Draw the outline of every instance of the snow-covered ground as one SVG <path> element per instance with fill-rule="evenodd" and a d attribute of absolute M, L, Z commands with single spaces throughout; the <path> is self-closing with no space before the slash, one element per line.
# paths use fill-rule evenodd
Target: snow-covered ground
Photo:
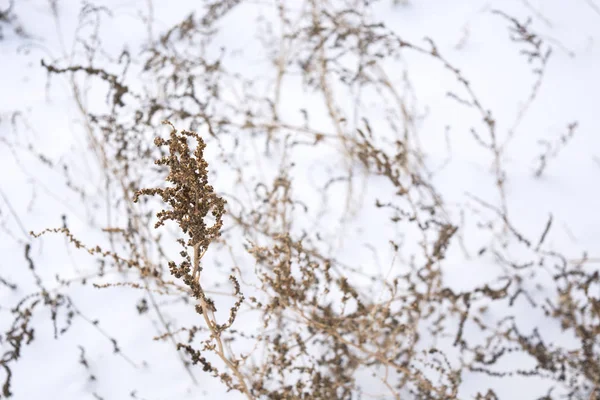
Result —
<path fill-rule="evenodd" d="M 600 188 L 600 124 L 600 5 L 591 0 L 501 0 L 411 0 L 396 3 L 382 0 L 372 5 L 374 16 L 402 38 L 427 48 L 426 36 L 433 40 L 442 56 L 462 71 L 485 108 L 493 111 L 500 143 L 516 125 L 514 136 L 507 141 L 505 157 L 507 207 L 512 222 L 526 237 L 539 238 L 550 215 L 554 221 L 544 247 L 578 260 L 586 250 L 591 258 L 600 258 Z M 30 243 L 37 273 L 48 287 L 55 287 L 55 274 L 66 280 L 94 270 L 93 260 L 57 234 L 33 239 L 27 234 L 61 226 L 64 214 L 72 231 L 88 244 L 104 243 L 99 229 L 106 226 L 107 209 L 102 202 L 83 201 L 67 187 L 61 170 L 49 168 L 34 154 L 42 154 L 53 162 L 74 165 L 73 180 L 92 196 L 102 190 L 102 170 L 88 145 L 81 111 L 64 76 L 49 76 L 39 60 L 68 62 L 78 33 L 93 28 L 93 17 L 85 27 L 79 26 L 82 1 L 17 0 L 14 11 L 28 36 L 17 36 L 10 26 L 4 26 L 0 50 L 0 217 L 4 228 L 0 235 L 0 278 L 18 286 L 14 291 L 0 284 L 0 322 L 3 332 L 13 319 L 10 310 L 18 300 L 37 289 L 24 255 L 25 243 Z M 77 308 L 88 320 L 100 320 L 98 327 L 79 318 L 65 334 L 55 337 L 48 309 L 34 315 L 35 341 L 21 349 L 21 359 L 11 366 L 13 399 L 126 399 L 242 398 L 197 368 L 192 369 L 199 383 L 192 383 L 171 343 L 151 339 L 165 332 L 153 311 L 140 316 L 134 306 L 145 293 L 126 287 L 99 289 L 74 284 L 67 289 Z M 473 125 L 484 131 L 481 115 L 446 95 L 462 91 L 453 74 L 433 58 L 407 50 L 405 58 L 383 63 L 390 81 L 406 93 L 407 104 L 418 117 L 414 122 L 427 167 L 435 173 L 431 179 L 443 196 L 453 218 L 459 218 L 458 206 L 467 203 L 482 209 L 472 196 L 499 207 L 491 156 L 468 133 Z M 321 197 L 318 188 L 345 168 L 337 147 L 318 150 L 299 146 L 292 155 L 294 192 L 310 207 L 309 218 L 294 229 L 317 228 L 327 237 L 336 237 L 332 252 L 342 262 L 364 269 L 367 274 L 385 274 L 391 265 L 401 269 L 401 260 L 390 249 L 390 237 L 405 241 L 406 258 L 418 242 L 389 222 L 389 215 L 376 208 L 374 200 L 394 192 L 377 178 L 352 188 L 361 195 L 351 206 L 355 218 L 340 224 L 344 206 L 320 217 L 319 206 L 344 204 L 347 187 L 343 184 Z M 190 0 L 104 0 L 92 4 L 105 7 L 98 36 L 108 57 L 117 57 L 125 46 L 135 59 L 145 41 L 158 36 L 202 5 Z M 228 69 L 256 79 L 260 92 L 260 77 L 272 78 L 274 71 L 255 33 L 260 27 L 257 17 L 272 18 L 272 2 L 253 1 L 230 12 L 215 40 L 225 50 Z M 464 247 L 452 247 L 444 264 L 445 282 L 459 292 L 491 281 L 501 270 L 492 258 L 476 258 L 479 249 L 496 239 L 474 230 L 480 216 L 465 214 Z M 531 28 L 553 49 L 535 98 L 521 120 L 519 114 L 528 101 L 537 76 L 520 50 L 527 47 L 509 40 L 510 21 L 492 12 L 495 8 L 522 21 L 531 16 Z M 303 92 L 299 78 L 290 76 L 285 79 L 280 102 L 280 120 L 302 125 L 301 107 L 310 110 L 312 128 L 333 132 L 325 108 L 313 93 Z M 491 383 L 501 399 L 534 399 L 547 394 L 544 381 L 514 377 L 510 384 Z M 524 329 L 537 327 L 549 338 L 570 343 L 557 322 L 549 322 L 539 312 L 515 314 Z M 362 100 L 373 131 L 388 131 L 386 116 L 391 103 L 381 104 L 382 97 L 367 93 Z M 534 176 L 544 141 L 556 144 L 572 122 L 579 123 L 571 140 L 555 154 L 540 177 Z M 262 163 L 256 170 L 269 181 L 279 160 L 263 160 L 261 140 L 252 154 L 252 138 L 241 138 L 249 152 L 239 155 L 238 163 Z M 219 171 L 214 184 L 218 191 L 240 193 L 233 169 Z M 103 90 L 96 87 L 81 95 L 88 109 L 104 108 Z M 479 378 L 475 376 L 464 382 L 462 398 L 474 398 Z M 170 322 L 199 316 L 173 307 L 165 315 Z M 240 263 L 252 274 L 252 260 L 240 250 Z M 351 111 L 353 98 L 340 96 L 337 100 L 343 109 Z M 220 158 L 209 145 L 207 157 L 217 163 Z M 79 361 L 84 347 L 89 371 Z M 111 338 L 117 339 L 121 352 L 115 355 Z M 140 20 L 151 15 L 151 29 Z M 526 257 L 516 246 L 514 258 Z M 153 83 L 140 81 L 134 84 L 151 87 Z M 214 281 L 226 281 L 225 272 Z M 0 0 L 0 11 L 9 3 Z M 156 127 L 163 135 L 168 128 Z M 412 87 L 408 91 L 404 75 Z"/>

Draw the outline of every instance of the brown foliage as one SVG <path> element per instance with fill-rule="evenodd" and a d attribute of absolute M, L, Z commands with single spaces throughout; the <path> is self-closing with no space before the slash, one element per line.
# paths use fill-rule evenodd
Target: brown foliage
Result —
<path fill-rule="evenodd" d="M 363 379 L 374 377 L 390 399 L 459 399 L 465 381 L 476 379 L 481 383 L 476 399 L 498 399 L 491 382 L 497 377 L 541 377 L 552 383 L 546 399 L 554 399 L 553 390 L 570 399 L 600 399 L 600 301 L 597 297 L 599 275 L 586 258 L 575 263 L 543 246 L 552 225 L 551 216 L 537 241 L 521 233 L 509 214 L 502 157 L 523 116 L 521 112 L 504 138 L 493 115 L 476 93 L 471 83 L 429 38 L 424 45 L 408 42 L 383 24 L 368 18 L 369 2 L 313 1 L 296 13 L 281 0 L 276 7 L 281 33 L 276 46 L 268 46 L 276 72 L 271 90 L 264 95 L 253 82 L 228 69 L 226 56 L 207 51 L 219 22 L 244 1 L 207 1 L 204 16 L 190 15 L 147 46 L 137 65 L 144 90 L 128 82 L 134 80 L 129 52 L 103 66 L 89 62 L 41 61 L 49 77 L 66 76 L 85 122 L 87 140 L 104 173 L 106 207 L 112 211 L 102 232 L 107 245 L 88 246 L 66 225 L 37 234 L 61 233 L 74 247 L 84 249 L 99 260 L 98 271 L 74 281 L 60 281 L 59 290 L 50 290 L 36 277 L 39 291 L 27 296 L 11 309 L 14 321 L 2 338 L 7 345 L 0 363 L 5 372 L 3 396 L 11 396 L 11 366 L 34 338 L 31 318 L 37 308 L 48 307 L 58 337 L 80 316 L 113 344 L 113 351 L 126 358 L 114 338 L 80 312 L 67 294 L 69 285 L 93 283 L 97 289 L 125 286 L 143 291 L 144 297 L 134 305 L 140 314 L 155 313 L 164 332 L 154 339 L 170 341 L 191 379 L 205 372 L 250 399 L 354 399 L 371 394 Z M 473 195 L 457 214 L 445 201 L 427 170 L 408 101 L 386 74 L 384 62 L 407 53 L 425 56 L 451 74 L 463 92 L 447 95 L 475 113 L 479 121 L 470 130 L 472 137 L 491 158 L 498 206 Z M 398 225 L 414 246 L 388 236 L 381 247 L 391 245 L 395 260 L 385 274 L 372 266 L 349 266 L 332 248 L 335 241 L 327 227 L 308 229 L 310 216 L 318 220 L 329 211 L 343 228 L 362 207 L 356 185 L 361 176 L 382 186 L 374 203 L 378 224 Z M 470 290 L 456 291 L 443 280 L 450 248 L 463 248 L 464 212 L 488 219 L 477 226 L 481 234 L 496 238 L 478 252 L 481 261 L 489 253 L 504 274 Z M 327 147 L 335 145 L 343 167 L 315 191 L 326 198 L 333 184 L 346 183 L 345 200 L 320 214 L 306 204 L 312 194 L 295 184 L 295 161 Z M 287 122 L 281 99 L 286 75 L 300 75 L 304 89 L 315 94 L 324 104 L 331 131 L 311 125 L 309 110 L 301 109 L 305 124 Z M 536 97 L 551 52 L 527 24 L 498 11 L 509 23 L 513 41 L 523 45 L 529 62 L 537 64 L 530 96 L 522 113 Z M 515 315 L 519 309 L 539 310 L 577 337 L 579 347 L 573 349 L 546 341 L 536 328 L 528 334 L 520 328 Z M 358 94 L 354 116 L 337 103 L 356 88 L 375 91 L 394 112 L 385 135 L 361 110 Z M 108 84 L 106 110 L 86 109 L 75 75 Z M 194 309 L 197 318 L 166 323 L 167 307 L 158 303 L 156 297 L 184 299 L 181 307 Z M 220 168 L 229 168 L 242 194 L 218 192 L 220 169 L 209 179 L 209 149 Z M 215 283 L 219 262 L 209 255 L 231 255 L 230 290 L 223 292 Z M 265 150 L 257 157 L 271 167 L 254 175 L 245 156 L 262 137 Z M 572 135 L 577 125 L 571 122 L 568 134 L 541 156 L 537 177 Z M 551 276 L 552 287 L 541 300 L 527 283 L 544 274 Z M 129 278 L 127 282 L 96 283 L 112 269 Z M 529 369 L 504 361 L 517 354 L 535 363 Z M 162 120 L 172 128 L 167 139 L 156 135 L 156 128 Z M 37 277 L 29 242 L 24 257 L 33 275 Z M 80 364 L 89 369 L 84 347 L 80 348 Z M 176 238 L 161 234 L 174 224 Z M 83 19 L 102 10 L 87 7 Z M 77 190 L 64 167 L 67 187 Z M 101 51 L 88 45 L 93 60 Z M 81 190 L 82 201 L 93 201 Z M 179 258 L 169 251 L 176 245 Z M 235 253 L 247 258 L 238 263 Z"/>

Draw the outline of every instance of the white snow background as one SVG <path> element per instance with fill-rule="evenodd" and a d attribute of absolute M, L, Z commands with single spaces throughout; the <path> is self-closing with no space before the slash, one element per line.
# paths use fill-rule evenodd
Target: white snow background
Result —
<path fill-rule="evenodd" d="M 443 56 L 461 69 L 486 107 L 494 112 L 500 137 L 504 139 L 529 96 L 535 77 L 519 47 L 509 40 L 508 21 L 490 11 L 496 8 L 521 20 L 532 17 L 532 27 L 553 49 L 538 95 L 518 127 L 504 161 L 507 172 L 507 201 L 512 222 L 527 236 L 538 238 L 552 213 L 554 224 L 545 246 L 578 260 L 586 250 L 591 258 L 600 257 L 600 129 L 600 14 L 593 0 L 452 0 L 409 0 L 406 5 L 382 0 L 373 6 L 374 16 L 406 40 L 425 45 L 424 37 L 432 38 Z M 0 326 L 6 328 L 14 302 L 36 289 L 23 255 L 23 244 L 29 241 L 39 274 L 50 288 L 57 273 L 65 280 L 81 275 L 93 260 L 85 252 L 72 248 L 60 234 L 33 239 L 25 233 L 61 226 L 61 215 L 66 214 L 71 230 L 87 244 L 103 240 L 96 231 L 104 225 L 106 209 L 87 209 L 72 191 L 65 189 L 63 177 L 46 167 L 18 144 L 34 143 L 37 151 L 54 160 L 71 160 L 81 168 L 72 172 L 91 194 L 101 182 L 101 172 L 87 145 L 81 116 L 64 77 L 52 77 L 50 86 L 40 62 L 68 53 L 74 42 L 82 2 L 71 0 L 56 1 L 59 25 L 53 17 L 50 0 L 17 0 L 14 8 L 29 37 L 21 39 L 6 27 L 0 45 L 0 166 L 0 217 L 6 229 L 0 233 L 0 277 L 18 285 L 16 292 L 0 286 Z M 170 342 L 153 341 L 151 337 L 164 334 L 152 311 L 141 319 L 133 306 L 142 293 L 128 288 L 93 289 L 72 284 L 68 291 L 81 313 L 99 321 L 105 336 L 79 318 L 66 334 L 55 339 L 48 311 L 37 314 L 35 340 L 22 349 L 22 357 L 13 367 L 13 399 L 121 399 L 138 398 L 150 400 L 243 398 L 237 393 L 227 393 L 221 383 L 193 367 L 199 384 L 192 384 Z M 451 73 L 429 58 L 408 52 L 406 58 L 386 71 L 392 82 L 403 88 L 403 73 L 408 73 L 414 95 L 411 106 L 421 118 L 414 122 L 431 171 L 440 168 L 433 180 L 449 205 L 469 202 L 467 192 L 496 205 L 498 197 L 489 155 L 473 139 L 468 129 L 482 119 L 477 113 L 448 98 L 447 91 L 460 91 Z M 400 240 L 411 232 L 398 232 L 374 206 L 375 199 L 391 192 L 389 187 L 375 179 L 354 188 L 364 197 L 352 205 L 355 218 L 340 224 L 343 211 L 319 217 L 316 211 L 324 204 L 345 204 L 344 184 L 322 196 L 316 190 L 345 166 L 335 147 L 329 153 L 308 148 L 294 153 L 293 186 L 310 208 L 310 219 L 299 221 L 296 229 L 315 227 L 332 237 L 343 237 L 329 253 L 370 275 L 401 267 L 403 257 L 394 257 L 387 240 L 394 235 Z M 134 56 L 149 35 L 157 36 L 201 6 L 201 2 L 185 0 L 108 0 L 93 2 L 107 7 L 113 13 L 102 20 L 100 34 L 104 49 L 115 58 L 125 45 Z M 257 16 L 273 17 L 271 1 L 257 1 L 238 7 L 224 18 L 217 41 L 227 54 L 228 68 L 249 77 L 273 78 L 274 71 L 255 34 Z M 456 246 L 445 261 L 445 282 L 458 291 L 492 280 L 500 270 L 493 260 L 473 257 L 491 238 L 479 237 L 467 228 L 464 232 L 467 256 Z M 302 91 L 293 76 L 286 79 L 280 111 L 283 120 L 302 124 L 300 108 L 310 109 L 312 126 L 331 132 L 322 100 Z M 547 385 L 541 380 L 516 378 L 492 384 L 501 399 L 533 399 L 546 395 Z M 537 157 L 543 149 L 538 140 L 556 142 L 574 120 L 579 124 L 573 138 L 550 162 L 541 178 L 534 177 Z M 538 327 L 545 336 L 568 344 L 570 338 L 539 312 L 517 315 L 524 329 Z M 387 105 L 377 98 L 363 100 L 373 130 L 384 131 Z M 274 172 L 261 154 L 263 142 L 252 145 L 252 138 L 245 138 L 249 150 L 237 162 L 261 163 L 257 171 L 267 177 Z M 220 172 L 213 185 L 220 191 L 239 192 L 232 171 Z M 474 398 L 480 376 L 464 381 L 461 398 Z M 105 99 L 92 90 L 84 94 L 88 108 L 102 107 Z M 79 345 L 84 346 L 95 382 L 88 381 L 88 372 L 79 364 Z M 239 263 L 251 274 L 253 261 L 241 252 Z M 138 19 L 152 11 L 153 32 Z M 123 355 L 114 354 L 109 336 L 117 339 Z M 166 316 L 175 320 L 199 316 L 174 312 Z M 369 384 L 370 393 L 386 394 L 376 382 Z M 352 98 L 338 98 L 340 106 L 351 109 Z M 255 323 L 250 315 L 241 314 L 239 323 Z M 226 272 L 211 279 L 226 282 Z M 207 157 L 217 159 L 209 144 Z M 466 215 L 467 227 L 477 218 Z M 157 133 L 165 134 L 167 127 L 157 127 Z M 525 368 L 529 360 L 516 358 Z M 0 10 L 9 2 L 0 0 Z"/>

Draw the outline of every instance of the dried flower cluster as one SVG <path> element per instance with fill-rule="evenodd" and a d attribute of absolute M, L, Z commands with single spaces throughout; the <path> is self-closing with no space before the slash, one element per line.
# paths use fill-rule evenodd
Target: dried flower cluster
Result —
<path fill-rule="evenodd" d="M 153 339 L 172 347 L 193 383 L 205 373 L 220 381 L 227 390 L 250 399 L 353 399 L 366 398 L 499 400 L 498 382 L 545 382 L 548 392 L 542 399 L 600 400 L 600 275 L 591 257 L 572 260 L 547 244 L 554 227 L 552 214 L 534 239 L 526 235 L 509 205 L 506 184 L 510 177 L 503 163 L 522 120 L 537 97 L 551 53 L 548 44 L 526 23 L 499 11 L 493 13 L 509 24 L 510 38 L 533 66 L 534 81 L 514 121 L 500 124 L 464 74 L 430 38 L 423 44 L 410 42 L 372 15 L 372 1 L 304 1 L 299 8 L 278 0 L 270 18 L 257 21 L 259 38 L 273 68 L 269 83 L 236 70 L 236 59 L 215 44 L 217 30 L 228 15 L 257 5 L 248 2 L 205 0 L 203 16 L 192 14 L 147 43 L 136 61 L 126 49 L 116 58 L 104 57 L 99 29 L 107 10 L 86 3 L 81 13 L 76 52 L 41 62 L 51 83 L 57 76 L 65 79 L 83 119 L 83 130 L 102 183 L 92 190 L 72 172 L 77 168 L 63 160 L 53 161 L 32 143 L 4 140 L 10 151 L 32 153 L 43 167 L 60 172 L 67 191 L 88 208 L 90 227 L 103 241 L 92 246 L 62 218 L 63 227 L 45 230 L 32 236 L 60 233 L 74 248 L 86 250 L 97 263 L 74 278 L 64 279 L 57 274 L 54 288 L 40 277 L 31 249 L 37 242 L 26 237 L 24 262 L 34 278 L 36 289 L 11 306 L 12 322 L 2 333 L 3 398 L 12 395 L 13 366 L 34 339 L 34 318 L 42 307 L 49 310 L 56 338 L 81 319 L 107 340 L 113 352 L 137 367 L 111 333 L 80 311 L 70 288 L 80 284 L 107 291 L 122 287 L 141 293 L 130 308 L 145 318 L 151 316 L 162 332 Z M 468 193 L 460 204 L 446 201 L 434 178 L 427 147 L 420 142 L 419 121 L 424 118 L 404 58 L 415 54 L 431 61 L 456 81 L 447 101 L 463 109 L 467 135 L 490 161 L 495 198 Z M 469 263 L 497 267 L 498 275 L 459 291 L 447 278 L 451 267 Z M 571 346 L 522 325 L 522 315 L 533 315 L 559 325 L 572 339 Z M 547 140 L 534 175 L 540 177 L 576 132 L 577 122 L 569 122 L 568 131 L 554 146 Z M 90 108 L 84 98 L 84 84 L 96 85 L 106 93 L 106 107 Z M 90 381 L 100 379 L 83 345 L 76 351 Z M 289 80 L 312 99 L 303 109 L 293 102 Z M 167 139 L 155 133 L 162 120 L 171 128 Z M 0 290 L 15 290 L 18 286 L 0 276 Z M 366 98 L 376 100 L 377 110 L 368 110 Z M 453 161 L 449 150 L 441 169 Z M 305 183 L 303 173 L 317 170 Z M 206 153 L 211 151 L 211 179 Z"/>

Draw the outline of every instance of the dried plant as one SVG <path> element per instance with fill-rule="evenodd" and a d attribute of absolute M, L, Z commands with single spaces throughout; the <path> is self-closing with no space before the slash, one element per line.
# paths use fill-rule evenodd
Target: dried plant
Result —
<path fill-rule="evenodd" d="M 596 298 L 600 277 L 587 255 L 576 262 L 547 245 L 554 225 L 551 215 L 535 240 L 523 233 L 507 202 L 505 156 L 522 120 L 538 96 L 551 48 L 526 24 L 498 10 L 493 13 L 510 22 L 511 38 L 535 66 L 530 94 L 512 122 L 501 124 L 458 66 L 429 38 L 422 44 L 410 42 L 372 16 L 372 1 L 306 1 L 297 7 L 277 0 L 270 16 L 256 23 L 274 76 L 264 85 L 259 76 L 238 72 L 234 56 L 218 47 L 215 34 L 228 15 L 256 5 L 246 1 L 205 1 L 204 15 L 192 14 L 147 43 L 138 57 L 125 50 L 114 58 L 103 52 L 99 28 L 110 11 L 88 4 L 82 9 L 74 53 L 41 62 L 51 84 L 64 77 L 83 120 L 82 129 L 97 167 L 96 188 L 74 178 L 73 165 L 51 159 L 17 136 L 2 143 L 16 154 L 32 154 L 49 170 L 60 171 L 66 190 L 89 207 L 89 229 L 100 236 L 98 245 L 91 245 L 62 218 L 63 226 L 32 234 L 36 237 L 58 233 L 73 247 L 87 251 L 97 264 L 71 279 L 58 277 L 52 288 L 39 276 L 31 251 L 36 242 L 27 237 L 25 259 L 37 288 L 11 307 L 12 325 L 2 334 L 4 380 L 2 397 L 11 397 L 12 368 L 34 338 L 34 317 L 40 308 L 49 309 L 56 338 L 81 319 L 109 341 L 113 352 L 138 367 L 99 322 L 83 315 L 69 289 L 77 284 L 107 291 L 122 287 L 142 293 L 131 308 L 157 319 L 161 332 L 154 340 L 169 343 L 192 381 L 204 372 L 221 381 L 227 390 L 250 399 L 353 399 L 375 397 L 402 399 L 463 399 L 467 387 L 476 386 L 471 397 L 497 400 L 496 378 L 544 379 L 549 389 L 546 399 L 600 399 L 600 299 Z M 497 196 L 490 201 L 469 193 L 461 204 L 446 202 L 421 139 L 418 123 L 423 117 L 404 57 L 426 57 L 457 83 L 447 97 L 474 113 L 465 112 L 470 136 L 490 159 Z M 499 267 L 500 273 L 468 289 L 457 290 L 446 279 L 449 266 L 473 260 Z M 523 329 L 519 315 L 540 313 L 578 340 L 574 348 L 546 339 L 539 329 Z M 578 127 L 575 121 L 558 146 L 547 146 L 536 173 L 538 177 Z M 106 105 L 91 107 L 85 100 L 86 84 L 104 90 Z M 79 347 L 78 360 L 91 380 L 97 379 L 85 347 Z M 310 104 L 301 108 L 292 102 L 291 83 L 310 97 Z M 378 241 L 373 262 L 367 262 L 359 242 L 372 249 L 371 235 Z M 166 139 L 156 132 L 162 120 L 171 130 Z M 366 99 L 377 99 L 377 116 L 371 116 Z M 315 167 L 319 172 L 303 185 L 303 173 Z M 16 285 L 0 277 L 0 291 Z M 392 254 L 387 266 L 378 262 L 381 255 Z M 402 84 L 389 72 L 402 71 Z M 350 236 L 361 228 L 359 240 Z"/>
<path fill-rule="evenodd" d="M 17 36 L 22 37 L 26 37 L 27 35 L 24 29 L 20 23 L 16 13 L 14 9 L 15 7 L 15 0 L 9 0 L 6 9 L 0 9 L 0 40 L 3 40 L 5 38 L 3 30 L 7 27 L 11 28 Z"/>

